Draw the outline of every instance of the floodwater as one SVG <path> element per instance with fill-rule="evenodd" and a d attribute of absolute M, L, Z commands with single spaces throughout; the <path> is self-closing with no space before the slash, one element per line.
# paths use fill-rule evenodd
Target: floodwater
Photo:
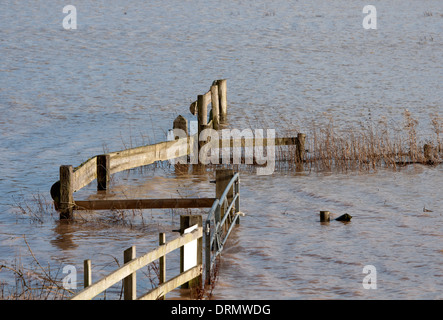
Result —
<path fill-rule="evenodd" d="M 175 238 L 179 212 L 156 210 L 135 213 L 125 225 L 109 222 L 116 217 L 109 213 L 96 213 L 97 217 L 86 217 L 73 224 L 60 223 L 50 210 L 43 217 L 43 222 L 18 214 L 18 205 L 26 205 L 37 212 L 33 197 L 39 195 L 50 203 L 49 188 L 58 178 L 58 167 L 63 164 L 78 165 L 93 155 L 164 140 L 174 118 L 180 113 L 193 121 L 188 105 L 208 89 L 214 79 L 228 78 L 229 128 L 289 128 L 308 133 L 311 125 L 324 123 L 332 116 L 337 129 L 343 130 L 383 118 L 392 126 L 398 126 L 406 108 L 418 120 L 417 133 L 424 140 L 432 138 L 431 116 L 443 114 L 443 1 L 374 1 L 377 11 L 377 30 L 367 30 L 362 27 L 364 1 L 328 1 L 76 1 L 77 30 L 65 30 L 62 25 L 64 1 L 39 1 L 29 3 L 11 0 L 1 5 L 0 17 L 0 264 L 36 265 L 25 243 L 43 266 L 51 265 L 53 271 L 70 264 L 76 267 L 81 288 L 83 259 L 92 259 L 94 281 L 122 263 L 123 250 L 135 244 L 139 255 L 157 246 L 158 232 L 166 232 L 167 239 Z M 253 170 L 241 175 L 241 209 L 246 215 L 234 232 L 222 256 L 219 280 L 213 294 L 218 299 L 443 299 L 443 168 L 414 165 L 397 170 L 381 169 L 371 172 L 277 172 L 269 176 L 257 176 Z M 166 165 L 158 167 L 121 173 L 115 176 L 110 193 L 119 196 L 136 197 L 213 196 L 213 173 L 178 175 Z M 330 210 L 335 217 L 347 212 L 354 217 L 347 225 L 337 221 L 319 223 L 319 210 Z M 376 267 L 377 289 L 365 289 L 363 268 L 368 265 Z M 75 199 L 84 199 L 96 194 L 94 183 L 75 194 Z M 178 257 L 173 255 L 167 261 L 170 276 L 177 271 Z M 140 292 L 150 286 L 145 269 L 138 277 L 147 281 L 138 287 Z M 186 297 L 186 293 L 176 290 L 169 297 Z M 12 276 L 1 270 L 0 281 L 6 281 Z M 120 293 L 118 287 L 108 295 Z"/>

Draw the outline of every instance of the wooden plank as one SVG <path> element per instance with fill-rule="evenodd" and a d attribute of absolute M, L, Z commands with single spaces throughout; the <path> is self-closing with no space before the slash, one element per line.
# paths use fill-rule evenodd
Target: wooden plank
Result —
<path fill-rule="evenodd" d="M 98 158 L 94 157 L 81 164 L 79 167 L 75 168 L 73 175 L 73 191 L 76 192 L 90 183 L 97 177 L 97 159 Z"/>
<path fill-rule="evenodd" d="M 211 207 L 216 198 L 173 198 L 167 199 L 144 199 L 100 200 L 93 200 L 75 201 L 75 210 L 102 210 L 125 209 L 156 209 L 179 208 L 206 208 Z"/>
<path fill-rule="evenodd" d="M 173 141 L 162 142 L 157 144 L 150 145 L 114 152 L 109 153 L 110 160 L 110 174 L 151 164 L 157 161 L 163 161 L 175 158 L 184 155 L 174 153 L 177 149 L 187 150 L 187 155 L 191 154 L 191 150 L 196 135 L 187 138 L 183 138 Z M 97 178 L 97 157 L 93 157 L 74 170 L 72 184 L 73 192 L 76 192 L 90 183 Z M 282 138 L 275 138 L 274 145 L 293 145 L 297 144 L 297 137 L 284 137 Z M 219 139 L 219 147 L 222 148 L 225 144 L 234 147 L 234 139 L 232 137 L 229 141 Z M 240 139 L 240 146 L 251 145 L 251 141 L 245 142 L 245 139 Z M 268 146 L 266 137 L 263 141 L 263 146 Z M 254 138 L 252 144 L 256 143 Z M 183 146 L 187 145 L 186 149 Z"/>
<path fill-rule="evenodd" d="M 257 143 L 255 138 L 249 139 L 251 138 L 244 138 L 238 139 L 230 138 L 230 140 L 224 139 L 220 139 L 219 142 L 219 148 L 226 147 L 231 147 L 229 148 L 238 147 L 253 146 Z M 297 138 L 295 137 L 283 137 L 281 138 L 270 139 L 264 138 L 262 140 L 263 146 L 267 146 L 268 144 L 268 140 L 272 140 L 270 142 L 273 140 L 275 146 L 280 145 L 296 145 L 297 143 Z"/>
<path fill-rule="evenodd" d="M 183 235 L 177 238 L 138 258 L 132 260 L 103 278 L 94 283 L 88 287 L 82 290 L 69 300 L 88 300 L 93 298 L 105 290 L 141 268 L 165 255 L 170 252 L 190 242 L 202 237 L 203 231 L 202 227 L 201 227 L 191 233 Z"/>
<path fill-rule="evenodd" d="M 158 287 L 153 289 L 144 295 L 138 298 L 137 300 L 155 300 L 171 291 L 180 286 L 190 281 L 191 280 L 201 276 L 202 272 L 202 265 L 200 264 L 190 269 L 171 279 Z"/>
<path fill-rule="evenodd" d="M 163 161 L 175 158 L 182 155 L 176 155 L 174 151 L 181 147 L 188 145 L 188 138 L 181 138 L 177 140 L 168 141 L 155 144 L 109 153 L 110 159 L 111 174 L 130 169 L 151 164 L 157 161 Z M 187 148 L 188 153 L 189 155 L 189 148 Z"/>

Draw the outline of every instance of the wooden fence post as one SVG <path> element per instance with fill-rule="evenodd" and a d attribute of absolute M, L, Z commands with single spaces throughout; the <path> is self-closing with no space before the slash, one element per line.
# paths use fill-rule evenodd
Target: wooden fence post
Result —
<path fill-rule="evenodd" d="M 234 174 L 234 170 L 232 169 L 217 169 L 216 172 L 216 198 L 219 199 L 222 195 L 230 181 L 233 178 Z M 228 208 L 223 204 L 225 203 L 220 203 L 220 221 L 222 220 L 226 212 L 224 211 Z M 228 202 L 232 201 L 233 197 L 233 189 L 232 189 L 227 193 L 227 198 Z"/>
<path fill-rule="evenodd" d="M 91 260 L 87 259 L 89 260 L 84 260 L 84 288 L 85 288 L 91 285 L 92 281 L 92 275 Z"/>
<path fill-rule="evenodd" d="M 163 284 L 166 280 L 166 256 L 163 256 L 159 258 L 159 284 Z M 165 233 L 159 233 L 159 246 L 163 245 L 167 242 L 166 241 Z M 159 299 L 159 300 L 163 300 L 165 299 L 165 295 L 162 295 Z"/>
<path fill-rule="evenodd" d="M 212 85 L 210 89 L 211 93 L 212 114 L 213 118 L 213 127 L 216 131 L 220 129 L 220 110 L 219 103 L 218 86 L 216 85 Z"/>
<path fill-rule="evenodd" d="M 173 121 L 173 129 L 179 129 L 183 130 L 188 136 L 188 123 L 187 119 L 180 115 Z M 176 140 L 182 137 L 178 136 L 175 136 L 174 139 Z"/>
<path fill-rule="evenodd" d="M 227 80 L 225 79 L 220 79 L 222 80 L 217 80 L 216 83 L 218 87 L 218 92 L 220 104 L 220 123 L 222 124 L 226 124 L 227 120 Z"/>
<path fill-rule="evenodd" d="M 330 221 L 330 212 L 328 211 L 320 211 L 320 222 L 326 222 Z"/>
<path fill-rule="evenodd" d="M 207 285 L 211 283 L 211 247 L 210 240 L 211 242 L 210 225 L 210 221 L 206 221 L 205 223 L 205 227 L 204 231 L 205 235 L 205 284 L 208 284 Z"/>
<path fill-rule="evenodd" d="M 185 156 L 181 156 L 178 158 L 174 159 L 174 168 L 175 172 L 177 175 L 186 174 L 188 169 L 187 163 L 188 164 L 190 160 L 189 155 Z M 173 122 L 173 131 L 174 133 L 174 129 L 178 129 L 182 130 L 187 137 L 189 142 L 188 123 L 188 122 L 186 118 L 185 118 L 181 115 L 179 115 Z M 180 133 L 178 133 L 179 135 L 174 134 L 174 139 L 177 140 L 185 137 Z"/>
<path fill-rule="evenodd" d="M 124 296 L 124 300 L 135 300 L 136 298 L 136 271 L 125 278 L 123 280 Z M 130 262 L 131 260 L 136 258 L 136 248 L 137 247 L 133 246 L 124 251 L 124 263 Z"/>
<path fill-rule="evenodd" d="M 202 215 L 180 215 L 180 232 L 182 236 L 184 234 L 184 230 L 196 224 L 200 227 L 202 227 Z M 201 275 L 186 283 L 181 286 L 182 289 L 188 289 L 196 287 L 201 285 L 202 281 L 202 275 Z M 196 265 L 202 264 L 202 238 L 197 239 L 197 254 Z M 184 251 L 184 245 L 180 249 L 180 273 L 184 273 L 184 264 L 185 260 Z"/>
<path fill-rule="evenodd" d="M 110 174 L 110 155 L 108 154 L 104 154 L 102 155 L 98 155 L 96 160 L 97 164 L 96 163 L 97 170 L 96 168 L 97 176 L 97 191 L 106 190 L 109 188 Z"/>
<path fill-rule="evenodd" d="M 297 136 L 296 151 L 297 161 L 301 163 L 302 163 L 304 159 L 305 147 L 305 142 L 306 134 L 300 133 L 298 133 Z"/>
<path fill-rule="evenodd" d="M 201 148 L 205 143 L 204 141 L 200 141 L 201 132 L 206 128 L 207 124 L 207 107 L 205 99 L 205 95 L 198 95 L 197 103 L 197 107 L 198 129 L 197 139 L 198 145 L 198 162 L 200 163 L 199 157 Z"/>
<path fill-rule="evenodd" d="M 70 165 L 61 165 L 60 168 L 60 219 L 72 219 L 73 215 L 73 208 L 74 204 L 73 193 L 73 167 Z"/>

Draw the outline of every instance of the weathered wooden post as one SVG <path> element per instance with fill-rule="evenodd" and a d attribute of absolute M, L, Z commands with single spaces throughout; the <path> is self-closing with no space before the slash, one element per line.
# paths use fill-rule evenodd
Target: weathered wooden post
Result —
<path fill-rule="evenodd" d="M 306 134 L 300 133 L 297 134 L 296 153 L 297 162 L 302 163 L 303 163 L 305 150 L 305 142 Z"/>
<path fill-rule="evenodd" d="M 84 288 L 85 288 L 91 285 L 92 281 L 92 275 L 91 260 L 87 259 L 89 260 L 84 260 Z"/>
<path fill-rule="evenodd" d="M 193 226 L 197 224 L 198 227 L 202 227 L 202 215 L 180 215 L 180 232 L 182 236 L 186 229 Z M 182 285 L 181 288 L 186 289 L 193 288 L 201 285 L 202 281 L 202 277 L 201 275 L 197 277 Z M 197 245 L 196 260 L 195 265 L 202 265 L 202 238 L 200 238 L 195 241 L 197 241 Z M 187 270 L 185 270 L 185 249 L 183 245 L 180 249 L 180 274 Z"/>
<path fill-rule="evenodd" d="M 226 124 L 227 122 L 227 80 L 225 79 L 220 79 L 222 80 L 217 80 L 213 82 L 218 86 L 218 92 L 219 98 L 220 104 L 219 102 L 220 112 L 220 123 L 222 124 Z"/>
<path fill-rule="evenodd" d="M 104 154 L 102 155 L 98 155 L 97 158 L 96 162 L 97 182 L 97 190 L 99 191 L 106 190 L 109 188 L 110 176 L 110 155 L 108 154 Z"/>
<path fill-rule="evenodd" d="M 326 222 L 330 221 L 330 212 L 328 211 L 320 211 L 320 222 Z"/>
<path fill-rule="evenodd" d="M 208 284 L 207 285 L 211 283 L 211 242 L 210 244 L 211 239 L 211 235 L 210 230 L 211 230 L 210 225 L 210 221 L 206 221 L 204 230 L 205 236 L 205 284 Z"/>
<path fill-rule="evenodd" d="M 74 204 L 73 193 L 73 167 L 70 165 L 61 165 L 60 168 L 60 219 L 73 219 L 73 208 Z"/>
<path fill-rule="evenodd" d="M 166 280 L 166 256 L 163 256 L 159 258 L 159 283 L 160 285 L 164 283 Z M 161 246 L 165 244 L 166 242 L 165 233 L 159 233 L 159 246 Z M 163 300 L 165 299 L 165 295 L 164 295 L 160 297 L 159 300 Z"/>
<path fill-rule="evenodd" d="M 197 137 L 198 141 L 198 150 L 199 164 L 200 162 L 200 154 L 201 148 L 207 143 L 207 139 L 206 141 L 200 141 L 201 132 L 207 128 L 208 128 L 208 116 L 207 109 L 209 102 L 210 104 L 211 97 L 211 93 L 209 90 L 206 94 L 202 95 L 198 95 L 197 103 L 198 113 L 198 133 Z"/>
<path fill-rule="evenodd" d="M 197 100 L 195 101 L 190 104 L 190 109 L 189 107 L 191 114 L 196 115 L 198 111 L 197 106 Z"/>
<path fill-rule="evenodd" d="M 201 135 L 201 132 L 206 128 L 207 122 L 207 105 L 205 104 L 205 100 L 204 95 L 198 95 L 197 103 L 197 107 L 198 131 L 197 137 L 198 145 L 198 153 L 197 158 L 198 156 L 198 162 L 200 163 L 199 157 L 201 148 L 204 144 L 204 142 L 199 139 Z"/>
<path fill-rule="evenodd" d="M 227 186 L 233 177 L 234 175 L 234 170 L 232 169 L 217 169 L 216 172 L 216 198 L 219 199 L 223 194 Z M 222 220 L 226 212 L 224 211 L 228 208 L 223 204 L 225 203 L 220 203 L 220 220 L 218 220 L 218 222 Z M 227 198 L 228 202 L 231 202 L 233 198 L 233 190 L 232 188 L 228 191 Z M 216 215 L 216 220 L 217 218 L 217 213 Z"/>
<path fill-rule="evenodd" d="M 211 93 L 212 114 L 213 118 L 212 120 L 213 122 L 213 127 L 216 131 L 220 129 L 220 112 L 219 101 L 218 86 L 216 85 L 212 85 L 210 89 Z"/>
<path fill-rule="evenodd" d="M 173 122 L 173 129 L 179 129 L 183 130 L 186 135 L 188 135 L 188 122 L 186 118 L 185 118 L 181 115 L 179 115 Z M 174 139 L 176 140 L 182 137 L 179 136 L 175 136 Z"/>
<path fill-rule="evenodd" d="M 174 133 L 173 139 L 177 140 L 185 137 L 189 137 L 188 130 L 188 123 L 187 119 L 180 115 L 173 121 L 173 130 L 178 129 L 183 132 L 178 132 Z M 177 175 L 181 175 L 187 173 L 189 160 L 190 160 L 188 155 L 184 156 L 181 156 L 173 160 L 175 172 Z M 183 150 L 180 146 L 179 154 L 182 154 Z M 187 148 L 191 146 L 188 138 L 188 144 Z"/>
<path fill-rule="evenodd" d="M 136 271 L 123 279 L 124 300 L 135 300 L 136 298 Z M 124 251 L 124 263 L 130 262 L 132 260 L 136 258 L 136 248 L 137 247 L 133 246 Z"/>

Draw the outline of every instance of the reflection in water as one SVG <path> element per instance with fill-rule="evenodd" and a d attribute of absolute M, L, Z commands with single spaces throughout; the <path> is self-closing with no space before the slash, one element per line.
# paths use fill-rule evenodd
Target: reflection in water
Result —
<path fill-rule="evenodd" d="M 55 227 L 53 230 L 56 234 L 55 238 L 51 239 L 50 242 L 53 246 L 62 250 L 75 250 L 78 246 L 73 240 L 73 233 L 75 232 L 75 228 L 73 228 L 72 223 L 68 221 L 64 220 L 60 220 L 55 223 Z"/>

